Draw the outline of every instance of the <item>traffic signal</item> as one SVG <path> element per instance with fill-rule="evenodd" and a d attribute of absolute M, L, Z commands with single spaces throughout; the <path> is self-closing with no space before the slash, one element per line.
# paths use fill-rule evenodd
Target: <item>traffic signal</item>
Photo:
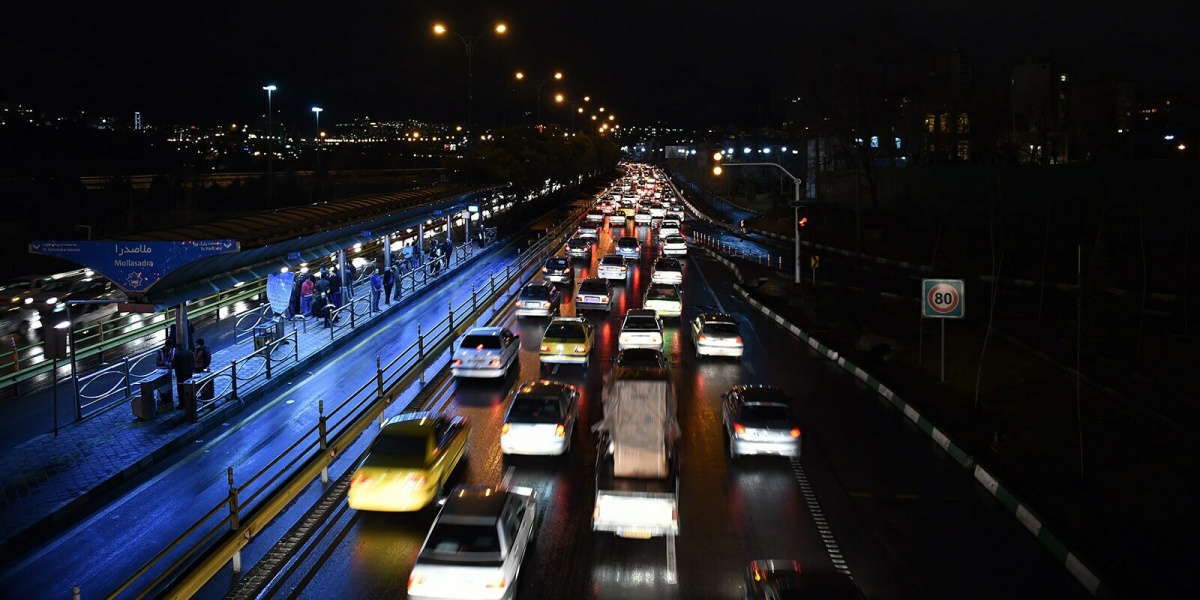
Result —
<path fill-rule="evenodd" d="M 797 223 L 797 227 L 806 227 L 807 221 L 806 208 L 802 207 L 798 207 L 796 213 Z"/>

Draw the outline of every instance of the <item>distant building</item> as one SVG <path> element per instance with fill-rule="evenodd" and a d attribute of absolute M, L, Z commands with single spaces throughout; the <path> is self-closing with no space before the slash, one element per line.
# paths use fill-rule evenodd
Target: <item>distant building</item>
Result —
<path fill-rule="evenodd" d="M 142 120 L 140 111 L 135 111 L 134 116 L 134 130 L 138 131 L 142 130 Z"/>
<path fill-rule="evenodd" d="M 1016 151 L 1017 159 L 1020 163 L 1062 164 L 1071 159 L 1072 151 L 1069 134 L 1073 119 L 1071 96 L 1072 77 L 1069 68 L 1048 61 L 1028 59 L 1025 63 L 1014 66 L 1010 80 L 1010 109 L 1012 120 L 1011 142 Z"/>

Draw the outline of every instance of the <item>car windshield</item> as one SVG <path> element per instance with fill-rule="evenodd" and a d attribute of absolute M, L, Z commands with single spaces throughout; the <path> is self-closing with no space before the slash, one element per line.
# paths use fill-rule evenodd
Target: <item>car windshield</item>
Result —
<path fill-rule="evenodd" d="M 420 468 L 424 466 L 429 443 L 429 434 L 421 434 L 402 435 L 396 434 L 382 434 L 377 437 L 371 447 L 364 466 L 383 467 Z"/>
<path fill-rule="evenodd" d="M 738 421 L 746 425 L 765 427 L 790 427 L 794 420 L 790 408 L 778 405 L 744 404 L 740 409 Z"/>
<path fill-rule="evenodd" d="M 606 256 L 601 259 L 601 264 L 609 266 L 620 266 L 625 264 L 624 261 L 621 257 L 613 256 Z"/>
<path fill-rule="evenodd" d="M 507 421 L 511 423 L 560 423 L 560 416 L 559 401 L 557 397 L 540 397 L 518 396 L 514 401 L 508 416 Z"/>
<path fill-rule="evenodd" d="M 550 259 L 546 262 L 545 266 L 551 269 L 563 269 L 567 268 L 568 264 L 565 259 Z"/>
<path fill-rule="evenodd" d="M 489 335 L 466 335 L 460 347 L 464 349 L 498 349 L 502 348 L 502 343 L 499 336 Z"/>
<path fill-rule="evenodd" d="M 491 560 L 498 559 L 501 551 L 497 528 L 493 525 L 471 525 L 453 524 L 438 522 L 431 532 L 423 554 L 431 558 L 446 559 L 460 558 L 464 560 Z"/>
<path fill-rule="evenodd" d="M 585 281 L 580 285 L 579 290 L 580 293 L 596 294 L 602 294 L 607 293 L 607 289 L 602 282 L 592 281 Z"/>
<path fill-rule="evenodd" d="M 672 287 L 650 287 L 646 295 L 647 300 L 668 300 L 673 301 L 679 298 L 677 291 Z"/>
<path fill-rule="evenodd" d="M 550 290 L 547 286 L 535 285 L 525 287 L 522 291 L 521 296 L 522 298 L 545 299 L 549 298 L 551 294 Z"/>
<path fill-rule="evenodd" d="M 636 248 L 639 244 L 637 239 L 633 238 L 621 238 L 618 242 L 618 247 L 629 248 Z"/>
<path fill-rule="evenodd" d="M 686 243 L 686 239 L 681 236 L 675 235 L 671 235 L 666 237 L 665 242 L 675 244 L 680 243 Z"/>
<path fill-rule="evenodd" d="M 656 270 L 665 271 L 679 271 L 681 268 L 681 264 L 678 260 L 672 259 L 662 259 L 656 262 L 655 267 Z"/>
<path fill-rule="evenodd" d="M 544 337 L 548 338 L 574 340 L 581 340 L 585 339 L 585 335 L 583 331 L 577 324 L 567 323 L 552 323 L 547 328 Z"/>
<path fill-rule="evenodd" d="M 738 329 L 736 325 L 732 323 L 722 322 L 711 322 L 704 324 L 703 329 L 705 333 L 711 334 L 734 335 L 738 335 Z"/>
<path fill-rule="evenodd" d="M 659 330 L 658 321 L 651 317 L 636 316 L 634 317 L 627 317 L 624 324 L 623 329 L 627 330 L 650 331 L 655 331 Z"/>

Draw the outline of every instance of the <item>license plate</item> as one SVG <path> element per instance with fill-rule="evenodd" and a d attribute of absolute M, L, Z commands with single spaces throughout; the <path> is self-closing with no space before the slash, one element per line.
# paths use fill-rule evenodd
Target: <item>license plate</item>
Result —
<path fill-rule="evenodd" d="M 636 539 L 648 539 L 652 536 L 650 530 L 638 529 L 620 529 L 617 533 L 620 537 Z"/>

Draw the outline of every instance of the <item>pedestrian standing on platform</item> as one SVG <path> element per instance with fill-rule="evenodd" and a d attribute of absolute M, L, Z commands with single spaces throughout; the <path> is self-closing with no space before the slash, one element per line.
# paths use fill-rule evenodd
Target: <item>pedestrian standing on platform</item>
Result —
<path fill-rule="evenodd" d="M 326 296 L 329 292 L 330 285 L 328 277 L 321 275 L 323 274 L 319 272 L 314 274 L 315 281 L 314 284 L 314 298 L 313 302 L 315 303 L 315 298 L 319 296 Z M 310 314 L 317 316 L 315 310 L 310 306 Z"/>
<path fill-rule="evenodd" d="M 341 277 L 337 276 L 335 272 L 329 279 L 329 300 L 332 308 L 339 308 L 342 304 L 342 292 Z"/>
<path fill-rule="evenodd" d="M 402 272 L 412 270 L 414 265 L 412 263 L 414 254 L 412 244 L 410 241 L 404 245 L 401 250 L 401 255 L 403 260 L 401 264 L 402 268 Z"/>
<path fill-rule="evenodd" d="M 203 338 L 196 339 L 196 349 L 194 353 L 195 372 L 207 372 L 211 364 L 211 353 L 208 347 L 206 346 Z"/>
<path fill-rule="evenodd" d="M 182 385 L 195 374 L 195 363 L 194 354 L 185 347 L 177 348 L 171 366 L 174 371 L 176 383 L 179 388 L 179 392 L 177 396 L 178 408 L 184 408 L 183 401 Z"/>
<path fill-rule="evenodd" d="M 315 288 L 315 284 L 312 278 L 306 276 L 303 282 L 300 286 L 301 302 L 301 314 L 306 318 L 311 316 L 312 301 Z"/>
<path fill-rule="evenodd" d="M 454 248 L 453 242 L 448 237 L 442 245 L 443 255 L 443 267 L 446 269 L 450 268 L 449 267 Z"/>
<path fill-rule="evenodd" d="M 379 304 L 381 295 L 383 290 L 382 278 L 377 271 L 370 274 L 370 288 L 372 312 L 379 312 L 380 308 Z"/>
<path fill-rule="evenodd" d="M 384 300 L 386 305 L 391 305 L 392 292 L 395 282 L 395 269 L 394 265 L 384 270 L 382 274 L 382 283 L 384 291 Z"/>
<path fill-rule="evenodd" d="M 156 356 L 156 366 L 159 368 L 171 368 L 176 351 L 176 342 L 173 337 L 169 337 L 165 340 L 164 347 L 158 350 Z"/>

